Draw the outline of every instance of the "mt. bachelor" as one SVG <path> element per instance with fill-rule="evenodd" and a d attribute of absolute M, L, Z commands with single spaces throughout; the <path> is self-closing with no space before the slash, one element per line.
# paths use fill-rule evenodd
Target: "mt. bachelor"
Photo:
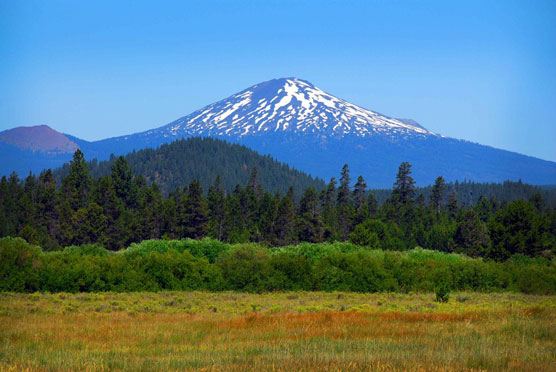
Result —
<path fill-rule="evenodd" d="M 268 154 L 301 170 L 325 179 L 336 176 L 344 163 L 348 163 L 353 175 L 363 175 L 370 187 L 391 187 L 398 165 L 403 161 L 409 161 L 413 166 L 414 176 L 417 182 L 422 185 L 433 183 L 435 178 L 441 175 L 449 181 L 466 179 L 481 182 L 497 182 L 520 179 L 531 184 L 556 184 L 556 163 L 464 141 L 443 137 L 424 128 L 413 120 L 391 118 L 355 105 L 326 93 L 308 82 L 297 78 L 281 78 L 257 84 L 230 97 L 205 107 L 162 127 L 140 133 L 93 142 L 87 142 L 71 136 L 66 137 L 78 144 L 88 158 L 107 159 L 112 152 L 116 155 L 193 136 L 208 136 L 242 144 L 262 153 Z"/>

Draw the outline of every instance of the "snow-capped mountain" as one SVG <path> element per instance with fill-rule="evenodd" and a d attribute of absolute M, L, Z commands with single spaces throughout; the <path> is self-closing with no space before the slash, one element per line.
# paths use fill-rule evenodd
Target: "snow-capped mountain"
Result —
<path fill-rule="evenodd" d="M 437 176 L 442 176 L 449 181 L 464 180 L 483 182 L 498 182 L 521 179 L 525 182 L 535 184 L 556 184 L 556 163 L 457 139 L 447 138 L 429 131 L 412 119 L 395 119 L 350 103 L 325 92 L 304 80 L 293 78 L 282 78 L 260 83 L 158 128 L 139 133 L 92 142 L 65 135 L 71 141 L 79 146 L 88 158 L 106 159 L 112 154 L 118 155 L 194 136 L 209 136 L 244 145 L 315 176 L 325 179 L 336 176 L 345 163 L 349 164 L 353 176 L 363 175 L 370 188 L 391 188 L 399 165 L 403 161 L 411 162 L 414 177 L 419 185 L 432 184 Z M 19 168 L 13 166 L 18 159 L 35 159 L 38 155 L 33 153 L 14 155 L 14 149 L 0 142 L 0 159 L 12 169 L 31 169 L 36 172 L 40 164 L 60 164 L 60 158 L 22 163 Z M 10 169 L 0 169 L 6 175 Z"/>
<path fill-rule="evenodd" d="M 365 137 L 380 134 L 386 134 L 394 136 L 426 136 L 435 134 L 417 125 L 391 118 L 355 105 L 327 93 L 308 82 L 297 78 L 284 78 L 272 80 L 255 85 L 226 99 L 217 102 L 179 119 L 155 131 L 146 132 L 150 135 L 157 132 L 172 136 L 183 134 L 203 136 L 224 136 L 239 137 L 257 135 L 268 133 L 302 133 L 327 137 L 341 138 L 345 136 Z"/>

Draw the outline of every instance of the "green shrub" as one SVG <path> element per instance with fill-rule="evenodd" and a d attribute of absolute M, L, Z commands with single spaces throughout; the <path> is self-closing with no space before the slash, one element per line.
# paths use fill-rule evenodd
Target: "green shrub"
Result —
<path fill-rule="evenodd" d="M 216 264 L 221 270 L 225 285 L 228 289 L 237 290 L 242 290 L 250 292 L 260 292 L 268 288 L 268 279 L 271 278 L 271 267 L 269 263 L 269 256 L 266 250 L 249 245 L 241 245 L 217 258 Z"/>
<path fill-rule="evenodd" d="M 450 291 L 447 285 L 443 284 L 441 284 L 436 288 L 435 292 L 436 298 L 436 302 L 439 302 L 446 303 L 449 301 Z"/>
<path fill-rule="evenodd" d="M 187 290 L 233 290 L 255 292 L 278 290 L 342 290 L 362 292 L 396 291 L 409 292 L 435 292 L 439 301 L 448 300 L 450 291 L 463 290 L 493 291 L 508 290 L 539 294 L 556 294 L 556 261 L 545 258 L 534 258 L 518 255 L 503 263 L 417 248 L 409 251 L 387 251 L 358 246 L 352 243 L 307 243 L 277 248 L 265 248 L 253 243 L 233 245 L 222 243 L 212 239 L 194 240 L 149 240 L 134 244 L 121 252 L 109 252 L 100 246 L 88 244 L 68 247 L 62 251 L 45 252 L 22 239 L 9 237 L 0 239 L 0 291 L 35 291 L 66 292 Z"/>
<path fill-rule="evenodd" d="M 0 291 L 10 291 L 23 292 L 37 290 L 36 275 L 40 268 L 40 261 L 39 259 L 41 252 L 40 248 L 29 244 L 23 238 L 16 238 L 6 237 L 0 239 Z"/>

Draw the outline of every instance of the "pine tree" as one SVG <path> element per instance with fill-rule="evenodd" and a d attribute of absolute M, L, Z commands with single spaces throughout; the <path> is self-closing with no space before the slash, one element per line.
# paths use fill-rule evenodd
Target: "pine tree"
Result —
<path fill-rule="evenodd" d="M 202 188 L 198 180 L 194 180 L 189 185 L 187 194 L 184 193 L 184 207 L 181 212 L 182 214 L 181 218 L 182 222 L 182 237 L 187 237 L 195 239 L 199 239 L 205 236 L 208 229 L 208 207 L 205 198 L 204 199 Z"/>
<path fill-rule="evenodd" d="M 265 192 L 262 197 L 260 203 L 260 216 L 258 229 L 261 233 L 264 241 L 271 245 L 275 245 L 279 243 L 276 234 L 276 229 L 278 217 L 278 208 L 280 201 L 280 195 L 277 191 L 274 196 L 267 192 Z"/>
<path fill-rule="evenodd" d="M 352 201 L 350 195 L 350 181 L 349 168 L 347 164 L 345 164 L 342 169 L 340 181 L 340 185 L 338 190 L 337 201 L 337 216 L 340 236 L 343 241 L 347 240 L 351 227 L 350 219 L 352 207 Z"/>
<path fill-rule="evenodd" d="M 454 251 L 465 254 L 472 257 L 483 256 L 486 254 L 490 245 L 490 240 L 486 226 L 479 218 L 477 214 L 472 210 L 468 210 L 462 215 L 457 224 L 457 228 L 454 237 L 454 243 L 455 247 Z"/>
<path fill-rule="evenodd" d="M 52 172 L 49 168 L 40 174 L 37 186 L 37 224 L 45 229 L 49 237 L 48 241 L 41 243 L 44 250 L 56 250 L 59 246 L 55 239 L 58 228 L 58 217 L 56 213 L 57 204 L 56 195 L 56 186 Z"/>
<path fill-rule="evenodd" d="M 296 213 L 295 208 L 295 199 L 293 187 L 290 187 L 287 194 L 281 199 L 278 209 L 278 219 L 276 225 L 276 234 L 278 239 L 279 245 L 284 245 L 293 244 L 295 241 L 295 217 Z"/>
<path fill-rule="evenodd" d="M 373 218 L 376 217 L 377 212 L 378 208 L 378 203 L 376 198 L 374 194 L 369 194 L 367 198 L 367 206 L 369 213 L 369 217 Z"/>
<path fill-rule="evenodd" d="M 102 207 L 92 201 L 87 208 L 78 210 L 74 215 L 74 228 L 77 230 L 73 241 L 77 244 L 101 242 L 107 228 L 107 217 L 104 215 Z"/>
<path fill-rule="evenodd" d="M 488 222 L 491 217 L 493 213 L 492 209 L 492 205 L 488 199 L 481 195 L 477 203 L 476 204 L 474 209 L 481 221 L 486 222 Z"/>
<path fill-rule="evenodd" d="M 162 201 L 162 207 L 161 233 L 164 239 L 176 239 L 179 235 L 177 225 L 177 210 L 176 203 L 174 197 L 170 197 L 167 199 Z"/>
<path fill-rule="evenodd" d="M 82 152 L 79 148 L 73 155 L 73 159 L 70 163 L 70 167 L 68 175 L 64 179 L 62 183 L 62 193 L 64 197 L 69 203 L 70 207 L 75 211 L 86 206 L 88 197 L 90 184 L 89 171 Z"/>
<path fill-rule="evenodd" d="M 369 215 L 368 205 L 366 202 L 366 190 L 367 186 L 365 181 L 363 177 L 359 176 L 353 190 L 354 212 L 354 220 L 353 225 L 355 226 L 363 222 Z"/>
<path fill-rule="evenodd" d="M 398 173 L 396 177 L 396 182 L 394 183 L 392 196 L 396 202 L 404 206 L 409 205 L 413 203 L 416 191 L 415 190 L 415 182 L 411 175 L 411 165 L 407 162 L 403 162 L 399 167 Z"/>
<path fill-rule="evenodd" d="M 127 162 L 126 157 L 121 156 L 116 159 L 111 168 L 111 176 L 116 195 L 123 203 L 128 208 L 136 206 L 137 198 L 137 188 L 133 181 L 133 173 Z"/>
<path fill-rule="evenodd" d="M 250 196 L 257 202 L 260 198 L 262 194 L 262 190 L 261 186 L 259 182 L 258 175 L 259 172 L 257 167 L 253 167 L 247 186 L 247 191 Z"/>
<path fill-rule="evenodd" d="M 248 229 L 251 241 L 257 241 L 261 240 L 261 233 L 259 229 L 260 212 L 259 204 L 263 191 L 258 179 L 258 170 L 255 166 L 252 171 L 247 185 L 241 194 L 241 199 L 242 210 L 244 211 L 245 223 Z"/>
<path fill-rule="evenodd" d="M 442 202 L 444 198 L 444 193 L 446 186 L 444 178 L 440 176 L 436 178 L 435 183 L 432 189 L 431 194 L 431 207 L 437 214 L 441 212 L 440 211 L 442 206 Z"/>
<path fill-rule="evenodd" d="M 297 232 L 299 241 L 301 241 L 317 243 L 322 241 L 323 231 L 323 226 L 322 221 L 318 207 L 318 200 L 316 191 L 311 187 L 307 188 L 301 199 L 299 209 L 297 215 Z"/>
<path fill-rule="evenodd" d="M 321 196 L 322 214 L 322 218 L 325 226 L 325 230 L 324 235 L 325 239 L 333 238 L 335 236 L 337 229 L 336 206 L 336 179 L 332 177 L 326 189 L 322 192 Z"/>
<path fill-rule="evenodd" d="M 23 193 L 21 197 L 18 201 L 18 208 L 21 212 L 20 217 L 22 219 L 22 223 L 26 225 L 33 226 L 37 226 L 36 215 L 36 202 L 37 182 L 36 178 L 31 172 L 25 180 L 23 189 Z M 35 243 L 39 243 L 37 240 Z"/>
<path fill-rule="evenodd" d="M 214 185 L 209 188 L 208 196 L 209 218 L 209 228 L 211 236 L 219 240 L 223 240 L 224 224 L 226 218 L 225 197 L 220 180 L 220 176 L 217 176 L 215 180 Z"/>
<path fill-rule="evenodd" d="M 246 224 L 247 220 L 245 215 L 246 213 L 244 201 L 245 199 L 245 192 L 238 183 L 232 193 L 227 195 L 225 200 L 226 210 L 226 221 L 224 225 L 224 232 L 223 236 L 225 241 L 232 243 L 241 243 L 249 241 L 249 232 Z"/>
<path fill-rule="evenodd" d="M 161 238 L 162 232 L 162 196 L 159 188 L 157 184 L 153 183 L 150 187 L 144 186 L 140 189 L 140 197 L 138 218 L 140 231 L 140 240 Z"/>
<path fill-rule="evenodd" d="M 448 197 L 447 205 L 447 209 L 448 213 L 451 218 L 456 218 L 459 210 L 459 206 L 457 193 L 455 189 L 456 188 L 453 188 Z"/>

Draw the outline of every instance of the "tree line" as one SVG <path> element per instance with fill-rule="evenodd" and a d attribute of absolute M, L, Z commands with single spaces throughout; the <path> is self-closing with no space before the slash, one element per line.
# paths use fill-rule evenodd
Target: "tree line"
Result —
<path fill-rule="evenodd" d="M 306 242 L 316 243 L 340 241 L 385 250 L 408 250 L 418 246 L 439 251 L 462 253 L 474 257 L 484 257 L 502 261 L 516 254 L 553 257 L 556 249 L 556 206 L 547 204 L 540 193 L 533 194 L 528 200 L 500 201 L 493 197 L 479 197 L 475 205 L 461 205 L 457 192 L 438 177 L 427 198 L 415 187 L 410 164 L 404 161 L 400 166 L 390 195 L 380 206 L 361 175 L 353 183 L 348 165 L 344 165 L 338 180 L 333 177 L 323 190 L 307 187 L 298 196 L 292 186 L 284 193 L 268 191 L 261 185 L 258 168 L 252 168 L 246 186 L 238 185 L 230 192 L 224 188 L 218 175 L 205 194 L 200 181 L 194 180 L 185 187 L 179 187 L 165 197 L 156 182 L 149 183 L 140 175 L 134 174 L 125 157 L 118 157 L 112 162 L 109 174 L 96 178 L 92 177 L 82 152 L 77 149 L 59 188 L 51 170 L 44 171 L 37 177 L 30 175 L 23 181 L 13 174 L 0 180 L 0 236 L 17 236 L 48 251 L 89 243 L 97 243 L 111 250 L 118 250 L 147 239 L 200 239 L 207 237 L 230 243 L 255 242 L 265 246 L 277 247 Z"/>

